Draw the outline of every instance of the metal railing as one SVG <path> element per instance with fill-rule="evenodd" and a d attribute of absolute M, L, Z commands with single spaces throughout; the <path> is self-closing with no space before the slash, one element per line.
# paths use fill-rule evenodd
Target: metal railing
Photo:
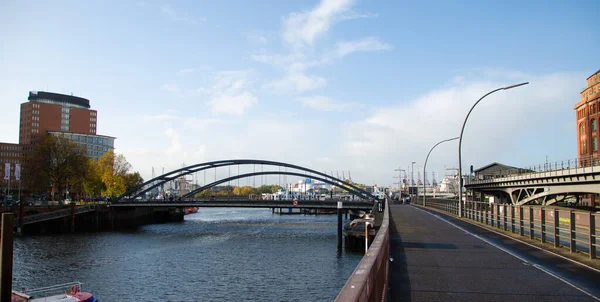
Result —
<path fill-rule="evenodd" d="M 381 225 L 374 240 L 369 247 L 368 252 L 364 256 L 334 301 L 383 301 L 386 296 L 389 265 L 388 259 L 389 255 L 389 212 L 387 200 L 386 200 L 383 218 Z"/>
<path fill-rule="evenodd" d="M 599 233 L 598 224 L 600 213 L 573 210 L 556 207 L 533 206 L 529 205 L 517 206 L 510 204 L 499 204 L 468 201 L 464 205 L 464 218 L 472 220 L 496 228 L 514 233 L 547 243 L 551 244 L 555 247 L 567 248 L 570 252 L 588 254 L 591 260 L 600 257 L 598 246 L 597 235 Z M 458 200 L 428 199 L 427 206 L 455 215 L 458 215 Z M 422 198 L 417 204 L 422 205 Z"/>
<path fill-rule="evenodd" d="M 600 172 L 600 155 L 587 155 L 581 157 L 535 165 L 524 168 L 511 169 L 494 171 L 492 175 L 463 175 L 466 184 L 491 182 L 497 179 L 502 178 L 508 180 L 523 179 L 535 177 L 540 177 L 559 176 L 572 173 Z"/>
<path fill-rule="evenodd" d="M 71 208 L 67 208 L 50 212 L 32 215 L 25 216 L 23 219 L 23 225 L 35 223 L 64 217 L 67 217 L 71 215 Z M 95 211 L 98 207 L 95 205 L 87 205 L 83 206 L 79 206 L 75 207 L 75 215 L 79 214 Z M 19 225 L 19 220 L 17 217 L 15 225 Z"/>

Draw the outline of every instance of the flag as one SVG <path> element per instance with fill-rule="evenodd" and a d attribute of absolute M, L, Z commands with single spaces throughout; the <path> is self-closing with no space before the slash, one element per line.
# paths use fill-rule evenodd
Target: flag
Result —
<path fill-rule="evenodd" d="M 10 163 L 6 162 L 8 163 L 5 163 L 4 178 L 4 180 L 9 180 L 10 174 Z"/>
<path fill-rule="evenodd" d="M 15 179 L 18 181 L 20 181 L 21 167 L 19 163 L 18 163 L 16 164 L 15 165 Z"/>

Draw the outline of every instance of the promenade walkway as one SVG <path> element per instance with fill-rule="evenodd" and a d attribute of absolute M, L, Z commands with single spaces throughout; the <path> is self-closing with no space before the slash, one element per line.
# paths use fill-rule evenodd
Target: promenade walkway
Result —
<path fill-rule="evenodd" d="M 394 260 L 390 262 L 389 281 L 389 301 L 576 301 L 595 301 L 600 289 L 600 273 L 590 270 L 584 269 L 568 261 L 548 254 L 507 238 L 493 239 L 488 243 L 475 236 L 483 237 L 494 233 L 472 226 L 455 218 L 409 205 L 392 205 L 390 207 L 390 256 Z M 564 279 L 580 278 L 581 283 L 576 283 L 583 291 L 579 290 L 556 277 L 562 277 L 561 271 L 568 272 Z M 503 251 L 499 247 L 509 250 L 520 258 Z M 459 228 L 447 222 L 455 223 Z"/>

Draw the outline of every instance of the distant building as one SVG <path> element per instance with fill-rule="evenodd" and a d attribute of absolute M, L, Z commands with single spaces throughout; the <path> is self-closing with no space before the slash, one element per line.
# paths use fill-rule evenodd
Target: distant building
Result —
<path fill-rule="evenodd" d="M 495 178 L 500 177 L 505 177 L 511 175 L 526 173 L 532 172 L 532 170 L 514 167 L 502 164 L 495 162 L 492 163 L 477 169 L 473 171 L 475 179 L 482 180 Z"/>
<path fill-rule="evenodd" d="M 35 145 L 39 144 L 45 135 L 57 135 L 64 134 L 64 136 L 82 146 L 87 148 L 87 152 L 90 157 L 97 159 L 109 150 L 114 150 L 114 137 L 97 135 L 97 122 L 98 120 L 97 111 L 90 109 L 90 100 L 76 96 L 40 91 L 30 91 L 27 102 L 21 104 L 19 144 L 23 146 L 25 152 L 30 152 Z"/>
<path fill-rule="evenodd" d="M 18 144 L 8 143 L 0 143 L 0 200 L 4 200 L 4 197 L 7 193 L 8 185 L 9 181 L 5 179 L 5 166 L 7 162 L 10 166 L 10 192 L 16 196 L 19 184 L 15 177 L 15 172 L 16 164 L 20 164 L 23 156 L 22 146 Z"/>
<path fill-rule="evenodd" d="M 19 133 L 19 144 L 0 142 L 0 191 L 0 196 L 4 196 L 8 183 L 4 178 L 5 163 L 9 163 L 11 167 L 10 192 L 15 192 L 19 185 L 14 176 L 15 164 L 20 164 L 26 157 L 30 155 L 36 145 L 40 144 L 45 135 L 62 135 L 81 146 L 86 148 L 88 156 L 97 159 L 108 151 L 114 150 L 114 137 L 97 135 L 97 124 L 98 118 L 96 110 L 90 109 L 90 100 L 76 96 L 40 91 L 30 91 L 28 97 L 28 102 L 21 103 Z"/>
<path fill-rule="evenodd" d="M 600 105 L 600 70 L 588 77 L 585 86 L 581 92 L 581 98 L 575 105 L 577 126 L 578 158 L 579 166 L 583 166 L 598 165 L 599 158 L 598 149 L 598 141 L 599 133 L 598 124 Z"/>

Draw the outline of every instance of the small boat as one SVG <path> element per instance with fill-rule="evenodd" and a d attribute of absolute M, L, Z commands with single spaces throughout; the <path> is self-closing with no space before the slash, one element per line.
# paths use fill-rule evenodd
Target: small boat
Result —
<path fill-rule="evenodd" d="M 12 295 L 11 302 L 50 302 L 54 301 L 69 302 L 96 302 L 99 300 L 89 292 L 85 292 L 81 291 L 83 283 L 79 282 L 72 282 L 70 283 L 62 284 L 34 289 L 28 290 L 23 289 L 22 292 L 13 290 Z"/>
<path fill-rule="evenodd" d="M 193 213 L 197 213 L 198 209 L 198 207 L 188 207 L 184 208 L 184 215 L 193 214 Z"/>

